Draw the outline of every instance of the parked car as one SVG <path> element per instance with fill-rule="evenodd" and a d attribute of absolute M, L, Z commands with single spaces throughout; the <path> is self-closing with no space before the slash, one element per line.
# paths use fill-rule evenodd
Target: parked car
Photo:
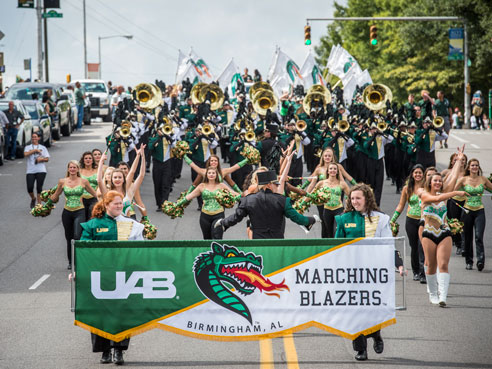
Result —
<path fill-rule="evenodd" d="M 14 100 L 14 107 L 23 115 L 24 119 L 18 130 L 17 141 L 16 154 L 15 152 L 17 158 L 22 158 L 24 155 L 24 148 L 31 143 L 32 126 L 32 122 L 30 114 L 27 111 L 25 107 L 20 100 Z M 0 110 L 8 110 L 8 105 L 10 100 L 0 100 Z"/>
<path fill-rule="evenodd" d="M 109 90 L 107 86 L 103 80 L 89 79 L 83 79 L 72 82 L 75 83 L 80 82 L 82 88 L 85 92 L 86 96 L 88 96 L 90 100 L 90 104 L 91 114 L 92 117 L 101 117 L 105 121 L 112 121 L 111 111 L 110 106 L 110 94 Z"/>
<path fill-rule="evenodd" d="M 68 100 L 59 99 L 63 92 L 61 85 L 52 83 L 32 82 L 23 82 L 12 85 L 7 91 L 5 95 L 5 99 L 10 100 L 33 100 L 33 94 L 36 93 L 40 102 L 45 91 L 50 90 L 52 91 L 52 100 L 56 105 L 56 115 L 51 119 L 53 138 L 57 140 L 60 138 L 60 133 L 64 136 L 69 136 L 71 132 L 69 117 L 71 108 Z"/>
<path fill-rule="evenodd" d="M 5 134 L 2 125 L 0 125 L 0 166 L 2 166 L 4 162 L 5 148 Z"/>
<path fill-rule="evenodd" d="M 32 125 L 32 133 L 37 132 L 40 136 L 40 141 L 44 146 L 49 147 L 51 146 L 52 142 L 51 126 L 49 117 L 46 113 L 45 109 L 42 104 L 37 101 L 33 100 L 31 101 L 23 101 L 23 104 L 31 117 Z"/>

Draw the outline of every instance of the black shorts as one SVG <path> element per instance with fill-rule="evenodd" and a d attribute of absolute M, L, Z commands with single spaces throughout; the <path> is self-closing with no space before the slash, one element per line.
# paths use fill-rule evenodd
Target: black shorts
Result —
<path fill-rule="evenodd" d="M 437 245 L 446 238 L 449 237 L 451 237 L 451 231 L 449 230 L 445 230 L 438 236 L 437 236 L 431 232 L 428 231 L 424 229 L 422 236 L 422 238 L 427 238 L 429 239 Z"/>

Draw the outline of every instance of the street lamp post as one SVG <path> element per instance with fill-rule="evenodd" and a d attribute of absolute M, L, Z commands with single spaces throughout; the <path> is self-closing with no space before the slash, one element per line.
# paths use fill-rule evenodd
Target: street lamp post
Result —
<path fill-rule="evenodd" d="M 101 61 L 101 40 L 105 39 L 122 37 L 127 39 L 130 40 L 133 38 L 133 35 L 115 35 L 111 36 L 102 36 L 104 37 L 98 36 L 98 52 L 99 72 L 99 78 L 102 78 Z"/>

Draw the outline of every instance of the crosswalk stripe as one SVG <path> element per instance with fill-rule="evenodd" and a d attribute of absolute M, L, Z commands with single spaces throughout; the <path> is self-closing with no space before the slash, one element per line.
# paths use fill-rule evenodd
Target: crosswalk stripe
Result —
<path fill-rule="evenodd" d="M 284 345 L 284 349 L 286 354 L 287 364 L 288 369 L 299 369 L 298 357 L 297 354 L 294 342 L 294 338 L 292 334 L 283 337 Z"/>
<path fill-rule="evenodd" d="M 29 290 L 34 290 L 41 285 L 44 281 L 50 277 L 50 274 L 46 274 L 39 278 L 30 288 L 29 286 Z"/>
<path fill-rule="evenodd" d="M 259 340 L 260 350 L 260 369 L 274 369 L 274 362 L 273 355 L 272 340 L 270 339 L 261 339 L 263 340 Z"/>

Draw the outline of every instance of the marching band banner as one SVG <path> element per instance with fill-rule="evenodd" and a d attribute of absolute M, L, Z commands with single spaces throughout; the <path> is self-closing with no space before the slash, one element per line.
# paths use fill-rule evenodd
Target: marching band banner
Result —
<path fill-rule="evenodd" d="M 394 239 L 366 239 L 353 239 L 255 240 L 179 241 L 140 241 L 136 242 L 100 241 L 75 241 L 75 292 L 75 324 L 108 339 L 119 341 L 150 329 L 157 328 L 196 338 L 229 341 L 252 340 L 275 337 L 314 326 L 349 339 L 355 339 L 360 333 L 368 334 L 395 323 L 394 260 Z"/>

